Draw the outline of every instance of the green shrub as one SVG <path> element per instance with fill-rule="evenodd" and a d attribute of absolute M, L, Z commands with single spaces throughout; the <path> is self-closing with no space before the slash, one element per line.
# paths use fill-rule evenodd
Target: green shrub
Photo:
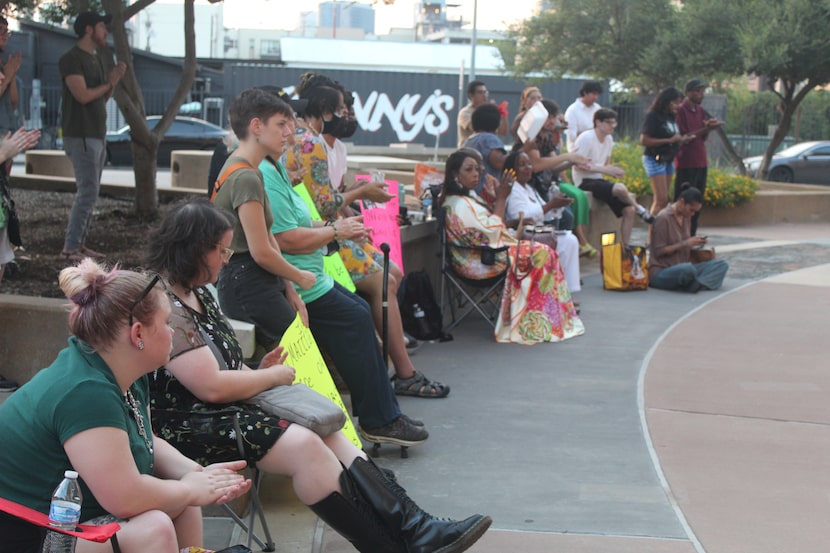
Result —
<path fill-rule="evenodd" d="M 755 179 L 738 175 L 724 169 L 709 167 L 705 197 L 705 205 L 715 207 L 733 207 L 748 202 L 754 197 L 759 185 Z M 615 143 L 612 158 L 612 162 L 621 167 L 625 172 L 624 182 L 629 190 L 637 196 L 651 195 L 651 185 L 642 163 L 642 147 L 629 141 Z M 669 197 L 673 197 L 673 193 L 670 189 Z"/>

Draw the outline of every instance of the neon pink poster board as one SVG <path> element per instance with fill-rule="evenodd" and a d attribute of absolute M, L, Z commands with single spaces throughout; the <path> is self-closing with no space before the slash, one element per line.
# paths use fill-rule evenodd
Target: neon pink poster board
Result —
<path fill-rule="evenodd" d="M 390 259 L 404 271 L 400 231 L 398 220 L 399 208 L 398 181 L 385 180 L 389 193 L 394 195 L 392 199 L 384 203 L 376 203 L 364 200 L 361 201 L 364 226 L 368 229 L 372 243 L 378 250 L 383 242 L 388 243 L 390 248 Z M 356 175 L 356 179 L 370 180 L 370 175 Z"/>

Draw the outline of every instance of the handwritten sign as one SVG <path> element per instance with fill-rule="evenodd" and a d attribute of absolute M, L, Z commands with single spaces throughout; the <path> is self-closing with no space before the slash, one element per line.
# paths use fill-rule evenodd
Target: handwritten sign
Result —
<path fill-rule="evenodd" d="M 378 203 L 365 200 L 361 200 L 362 208 L 363 222 L 370 235 L 372 243 L 379 251 L 381 243 L 386 242 L 390 247 L 390 259 L 394 262 L 403 270 L 403 263 L 400 230 L 398 223 L 399 205 L 399 197 L 396 193 L 388 202 Z M 398 191 L 398 181 L 385 180 L 389 191 Z M 370 179 L 370 175 L 356 175 L 356 179 Z"/>
<path fill-rule="evenodd" d="M 299 315 L 295 319 L 285 332 L 280 343 L 288 354 L 285 364 L 292 366 L 295 370 L 296 375 L 294 383 L 302 383 L 324 396 L 328 398 L 340 407 L 346 415 L 346 422 L 342 430 L 347 437 L 359 448 L 363 447 L 348 412 L 325 364 L 310 330 L 303 325 Z"/>
<path fill-rule="evenodd" d="M 324 272 L 345 288 L 354 293 L 356 290 L 355 286 L 340 256 L 341 255 L 335 254 L 324 256 Z M 322 220 L 311 198 L 305 185 L 301 183 L 293 187 L 294 189 L 302 198 L 306 203 L 309 209 L 313 221 L 320 221 Z"/>

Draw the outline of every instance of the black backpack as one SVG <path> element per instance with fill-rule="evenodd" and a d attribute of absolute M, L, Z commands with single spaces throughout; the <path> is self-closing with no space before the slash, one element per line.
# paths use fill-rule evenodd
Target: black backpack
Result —
<path fill-rule="evenodd" d="M 437 340 L 443 342 L 452 340 L 453 336 L 443 331 L 441 310 L 436 300 L 429 277 L 424 270 L 407 273 L 398 289 L 398 301 L 404 330 L 409 334 L 420 340 Z"/>

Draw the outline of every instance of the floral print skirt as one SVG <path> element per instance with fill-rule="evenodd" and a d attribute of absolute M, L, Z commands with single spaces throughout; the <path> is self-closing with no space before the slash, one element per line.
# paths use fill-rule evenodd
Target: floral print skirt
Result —
<path fill-rule="evenodd" d="M 557 342 L 584 334 L 584 326 L 576 311 L 556 252 L 546 245 L 523 240 L 518 245 L 509 247 L 509 255 L 512 263 L 509 267 L 501 302 L 501 309 L 495 330 L 496 341 L 530 345 L 542 342 Z"/>
<path fill-rule="evenodd" d="M 255 406 L 244 404 L 232 405 L 205 405 L 190 411 L 183 411 L 168 409 L 152 409 L 152 425 L 156 434 L 167 441 L 183 454 L 204 466 L 212 463 L 232 461 L 244 458 L 251 466 L 264 457 L 291 423 L 288 421 L 269 414 Z M 244 451 L 240 452 L 240 441 Z"/>

